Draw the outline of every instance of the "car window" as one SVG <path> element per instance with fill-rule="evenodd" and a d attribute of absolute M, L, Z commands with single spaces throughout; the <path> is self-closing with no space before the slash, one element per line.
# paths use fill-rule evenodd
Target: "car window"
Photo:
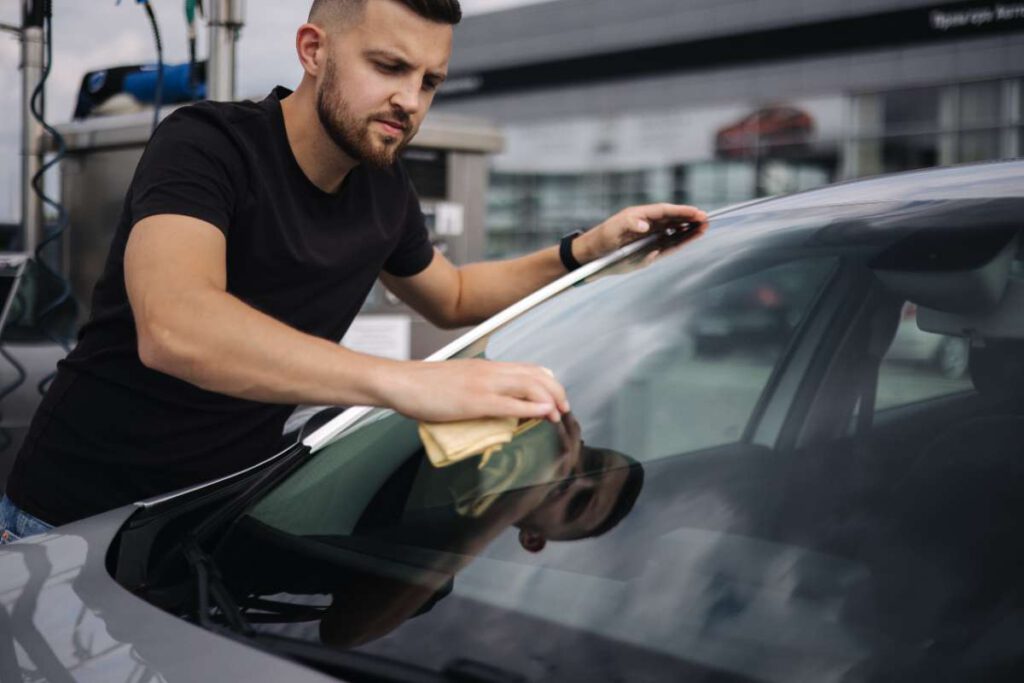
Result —
<path fill-rule="evenodd" d="M 256 625 L 260 629 L 296 635 L 343 649 L 370 644 L 373 652 L 387 651 L 391 630 L 416 629 L 424 612 L 447 620 L 467 602 L 526 625 L 538 620 L 635 648 L 661 631 L 660 618 L 637 610 L 628 619 L 629 631 L 593 629 L 599 621 L 580 600 L 590 594 L 596 606 L 618 604 L 615 576 L 585 568 L 592 553 L 623 553 L 624 560 L 652 539 L 618 537 L 626 546 L 601 545 L 611 529 L 630 516 L 640 488 L 657 488 L 650 467 L 713 447 L 735 446 L 713 457 L 728 468 L 755 448 L 741 443 L 757 401 L 838 263 L 833 256 L 786 258 L 777 254 L 720 271 L 707 263 L 666 258 L 647 264 L 642 252 L 521 315 L 458 355 L 538 363 L 553 369 L 567 389 L 574 410 L 559 426 L 544 422 L 527 428 L 484 461 L 477 457 L 449 467 L 435 467 L 425 455 L 418 424 L 388 410 L 375 410 L 346 436 L 326 446 L 249 510 L 220 549 L 221 568 L 235 593 L 260 595 L 260 608 L 275 612 L 268 600 L 319 610 L 316 622 L 304 626 Z M 707 543 L 701 532 L 680 530 L 655 543 L 662 553 L 677 554 L 691 542 Z M 675 662 L 666 675 L 695 652 L 666 642 L 654 646 L 659 655 Z M 703 505 L 728 505 L 708 488 Z M 651 595 L 634 597 L 651 608 Z M 508 584 L 522 585 L 522 590 L 499 590 Z"/>
<path fill-rule="evenodd" d="M 742 274 L 673 296 L 657 291 L 667 285 L 653 274 L 637 274 L 635 281 L 609 282 L 606 290 L 595 293 L 574 292 L 496 333 L 488 344 L 488 357 L 541 363 L 558 369 L 587 437 L 644 461 L 739 441 L 772 372 L 835 263 L 833 259 L 805 259 Z"/>
<path fill-rule="evenodd" d="M 643 269 L 643 255 L 629 261 L 535 308 L 455 356 L 536 363 L 552 369 L 565 386 L 584 441 L 621 452 L 640 462 L 740 441 L 755 406 L 782 354 L 836 263 L 832 258 L 800 259 L 691 290 L 683 276 L 660 264 Z M 308 465 L 259 503 L 252 513 L 258 519 L 290 533 L 351 533 L 375 492 L 402 463 L 423 449 L 416 423 L 390 411 L 379 410 L 349 436 L 327 447 Z"/>
<path fill-rule="evenodd" d="M 904 303 L 894 337 L 883 359 L 879 372 L 876 411 L 881 411 L 930 399 L 959 393 L 973 389 L 969 374 L 970 340 L 965 337 L 943 335 L 921 330 L 917 323 L 917 306 L 909 301 Z"/>

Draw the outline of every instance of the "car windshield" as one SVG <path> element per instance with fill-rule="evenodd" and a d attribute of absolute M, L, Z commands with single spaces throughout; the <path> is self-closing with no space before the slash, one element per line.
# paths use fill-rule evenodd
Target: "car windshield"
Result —
<path fill-rule="evenodd" d="M 885 209 L 876 205 L 764 214 L 751 210 L 721 216 L 707 235 L 687 244 L 653 244 L 523 313 L 456 356 L 537 363 L 552 369 L 567 390 L 574 411 L 560 423 L 520 424 L 504 445 L 441 467 L 428 458 L 420 425 L 389 410 L 374 410 L 254 503 L 217 548 L 217 564 L 254 630 L 444 670 L 459 662 L 481 663 L 529 680 L 673 680 L 720 674 L 731 680 L 785 681 L 874 680 L 900 670 L 915 678 L 975 646 L 977 666 L 1021 656 L 1020 629 L 997 621 L 1009 585 L 1019 589 L 1020 557 L 1015 533 L 1018 479 L 1005 477 L 1012 431 L 1020 394 L 978 389 L 967 372 L 970 340 L 920 328 L 929 313 L 908 298 L 906 281 L 887 275 L 908 234 L 893 229 L 882 237 L 865 215 Z M 1016 248 L 1004 232 L 978 246 L 981 261 Z M 979 620 L 995 631 L 990 650 L 963 634 Z M 986 451 L 986 468 L 963 460 L 964 442 Z M 966 423 L 972 419 L 995 420 L 985 430 Z M 961 430 L 936 442 L 945 429 Z"/>

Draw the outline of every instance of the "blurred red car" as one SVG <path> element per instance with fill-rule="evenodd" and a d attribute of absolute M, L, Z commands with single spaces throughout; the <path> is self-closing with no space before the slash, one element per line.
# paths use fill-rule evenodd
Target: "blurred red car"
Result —
<path fill-rule="evenodd" d="M 757 149 L 768 146 L 805 145 L 815 130 L 814 117 L 801 109 L 790 106 L 769 106 L 757 110 L 731 125 L 721 128 L 716 134 L 715 152 L 719 157 L 730 158 L 746 157 L 755 154 Z"/>

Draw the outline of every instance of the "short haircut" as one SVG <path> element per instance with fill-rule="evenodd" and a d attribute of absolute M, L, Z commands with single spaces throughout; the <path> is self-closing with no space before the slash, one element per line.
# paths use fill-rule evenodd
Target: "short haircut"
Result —
<path fill-rule="evenodd" d="M 602 449 L 608 453 L 617 455 L 625 460 L 628 470 L 627 476 L 614 506 L 606 518 L 583 537 L 598 537 L 605 534 L 615 527 L 631 512 L 644 484 L 644 469 L 642 464 L 629 456 L 610 449 Z"/>
<path fill-rule="evenodd" d="M 462 14 L 459 0 L 391 0 L 405 6 L 420 16 L 428 20 L 440 23 L 454 25 L 460 22 Z M 326 22 L 333 20 L 347 20 L 363 11 L 367 0 L 314 0 L 309 15 L 309 22 L 321 21 Z"/>

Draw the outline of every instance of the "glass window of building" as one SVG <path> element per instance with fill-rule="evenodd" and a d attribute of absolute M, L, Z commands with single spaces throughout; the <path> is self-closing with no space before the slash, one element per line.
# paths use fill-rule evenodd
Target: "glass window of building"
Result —
<path fill-rule="evenodd" d="M 679 168 L 677 180 L 683 202 L 712 209 L 738 202 L 754 197 L 756 189 L 756 171 L 754 163 L 745 161 L 729 162 L 716 161 L 689 165 Z"/>
<path fill-rule="evenodd" d="M 882 145 L 883 172 L 889 172 L 930 167 L 937 165 L 939 161 L 939 135 L 917 135 L 915 136 L 896 136 L 884 139 Z"/>
<path fill-rule="evenodd" d="M 920 88 L 883 93 L 882 122 L 885 133 L 897 133 L 939 128 L 940 119 L 940 90 L 936 88 Z"/>
<path fill-rule="evenodd" d="M 959 123 L 961 128 L 996 125 L 1002 123 L 1003 117 L 1003 83 L 998 81 L 983 82 L 963 84 L 960 88 L 959 95 Z"/>
<path fill-rule="evenodd" d="M 1002 80 L 961 83 L 941 87 L 877 93 L 867 93 L 855 96 L 851 110 L 853 115 L 852 138 L 845 166 L 847 174 L 855 177 L 957 163 L 969 163 L 1021 156 L 1024 148 L 1014 122 L 1019 121 L 1024 105 L 1024 96 L 1019 80 Z"/>
<path fill-rule="evenodd" d="M 961 133 L 959 137 L 957 160 L 961 162 L 974 162 L 1002 158 L 1001 149 L 1002 132 L 996 129 L 981 131 L 969 131 Z"/>
<path fill-rule="evenodd" d="M 652 177 L 659 169 L 618 172 L 578 174 L 541 174 L 493 173 L 490 182 L 487 223 L 488 235 L 487 255 L 492 258 L 521 254 L 552 245 L 564 234 L 573 230 L 591 227 L 621 209 L 631 205 L 670 200 L 671 186 Z M 661 194 L 652 192 L 652 188 L 662 186 Z"/>

